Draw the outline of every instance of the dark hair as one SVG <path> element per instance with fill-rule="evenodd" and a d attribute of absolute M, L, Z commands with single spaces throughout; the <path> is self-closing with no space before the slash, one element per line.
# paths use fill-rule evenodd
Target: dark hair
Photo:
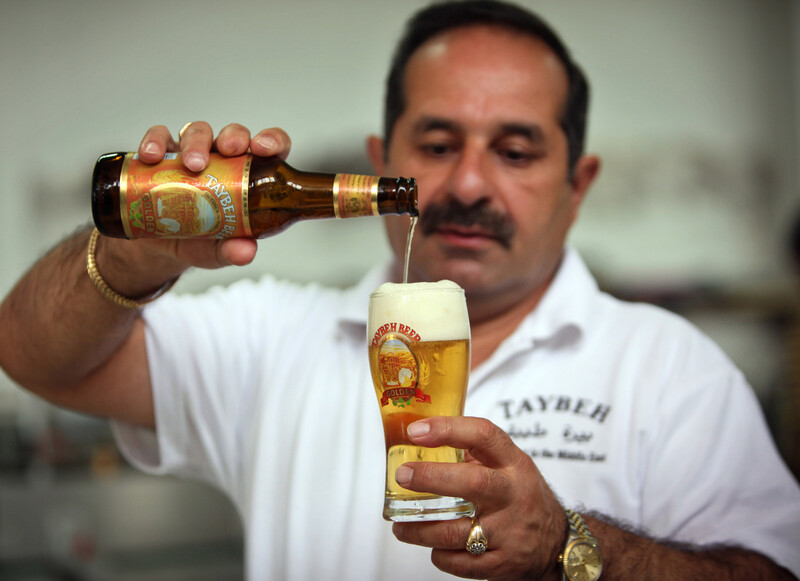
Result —
<path fill-rule="evenodd" d="M 565 67 L 568 77 L 568 92 L 560 123 L 568 141 L 569 169 L 571 174 L 578 159 L 583 154 L 589 94 L 589 85 L 582 71 L 572 59 L 568 50 L 553 29 L 537 15 L 515 5 L 499 1 L 487 0 L 461 0 L 433 4 L 414 15 L 408 22 L 404 34 L 395 50 L 386 84 L 384 123 L 385 148 L 387 148 L 396 122 L 405 109 L 404 74 L 408 61 L 416 50 L 429 39 L 445 31 L 473 25 L 497 25 L 539 38 L 553 51 Z"/>

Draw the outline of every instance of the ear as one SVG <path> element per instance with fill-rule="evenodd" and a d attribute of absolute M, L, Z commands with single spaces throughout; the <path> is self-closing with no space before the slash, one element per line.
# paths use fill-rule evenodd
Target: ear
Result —
<path fill-rule="evenodd" d="M 377 175 L 383 175 L 385 171 L 384 140 L 376 135 L 370 135 L 366 141 L 366 147 L 368 156 Z"/>
<path fill-rule="evenodd" d="M 599 173 L 601 165 L 599 157 L 592 155 L 583 155 L 577 161 L 571 181 L 574 208 L 575 212 L 583 201 L 590 187 Z"/>

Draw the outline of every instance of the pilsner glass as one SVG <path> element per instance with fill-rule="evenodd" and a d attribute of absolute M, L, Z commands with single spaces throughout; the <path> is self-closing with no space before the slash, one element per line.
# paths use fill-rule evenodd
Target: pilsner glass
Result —
<path fill-rule="evenodd" d="M 474 505 L 464 499 L 410 491 L 399 486 L 394 477 L 396 469 L 405 462 L 422 461 L 447 462 L 464 462 L 463 450 L 447 447 L 429 448 L 412 445 L 407 436 L 407 425 L 419 419 L 436 416 L 458 416 L 463 414 L 470 364 L 470 329 L 463 289 L 450 280 L 436 283 L 383 284 L 369 297 L 368 348 L 371 373 L 382 417 L 387 455 L 384 518 L 393 521 L 449 520 L 472 514 Z"/>

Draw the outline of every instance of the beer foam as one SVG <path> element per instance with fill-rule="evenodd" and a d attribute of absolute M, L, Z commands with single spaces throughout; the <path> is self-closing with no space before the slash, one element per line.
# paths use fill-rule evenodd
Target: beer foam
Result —
<path fill-rule="evenodd" d="M 395 283 L 383 283 L 370 296 L 368 339 L 371 342 L 375 334 L 383 325 L 395 323 L 412 328 L 420 337 L 420 341 L 434 341 L 470 338 L 470 330 L 464 291 L 457 283 L 447 280 L 443 280 L 436 282 L 428 282 L 401 284 Z"/>

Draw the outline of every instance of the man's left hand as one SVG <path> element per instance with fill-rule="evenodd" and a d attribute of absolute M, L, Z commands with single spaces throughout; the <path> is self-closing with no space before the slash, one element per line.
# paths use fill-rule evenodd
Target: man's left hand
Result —
<path fill-rule="evenodd" d="M 398 484 L 410 490 L 464 498 L 472 502 L 487 539 L 488 550 L 480 556 L 471 555 L 464 547 L 471 526 L 469 519 L 412 523 L 394 523 L 393 532 L 400 541 L 432 548 L 432 562 L 441 570 L 461 577 L 481 579 L 562 579 L 556 560 L 566 540 L 567 524 L 563 509 L 530 457 L 517 447 L 506 433 L 486 419 L 468 417 L 435 417 L 412 423 L 407 430 L 413 444 L 428 447 L 449 446 L 466 450 L 466 462 L 462 464 L 421 462 L 407 463 L 398 468 L 395 475 Z"/>

